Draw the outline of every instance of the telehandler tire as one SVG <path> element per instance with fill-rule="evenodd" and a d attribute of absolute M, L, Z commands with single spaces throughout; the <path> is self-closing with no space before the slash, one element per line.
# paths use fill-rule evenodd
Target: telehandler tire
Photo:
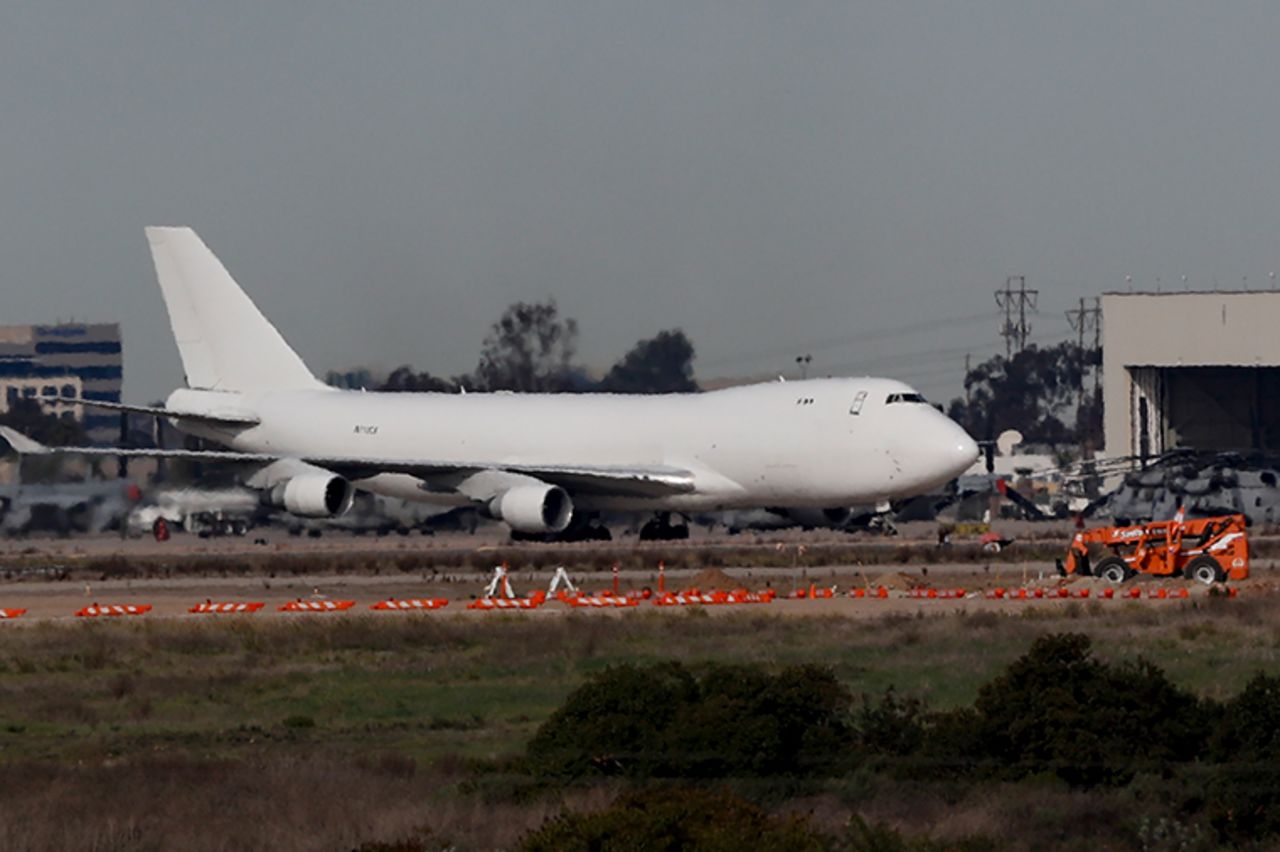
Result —
<path fill-rule="evenodd" d="M 1205 554 L 1196 557 L 1188 564 L 1185 570 L 1185 575 L 1201 583 L 1209 585 L 1226 581 L 1226 574 L 1218 560 L 1211 556 Z"/>
<path fill-rule="evenodd" d="M 1112 583 L 1119 584 L 1124 582 L 1133 576 L 1133 571 L 1124 560 L 1116 556 L 1109 556 L 1099 561 L 1094 567 L 1093 572 L 1094 576 Z"/>

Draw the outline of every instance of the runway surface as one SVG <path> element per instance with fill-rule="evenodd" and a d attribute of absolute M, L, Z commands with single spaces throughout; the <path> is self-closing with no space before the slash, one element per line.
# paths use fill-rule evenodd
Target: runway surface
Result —
<path fill-rule="evenodd" d="M 855 539 L 840 533 L 787 531 L 751 536 L 699 536 L 689 543 L 522 545 L 513 551 L 498 527 L 475 536 L 457 533 L 426 537 L 328 535 L 320 539 L 296 538 L 278 531 L 266 533 L 264 544 L 254 538 L 204 539 L 181 535 L 167 542 L 103 535 L 61 539 L 0 541 L 0 568 L 9 579 L 0 582 L 0 608 L 28 610 L 13 624 L 31 624 L 50 619 L 75 619 L 74 613 L 88 605 L 147 604 L 153 608 L 141 618 L 229 619 L 234 618 L 335 618 L 335 613 L 280 613 L 277 608 L 291 601 L 356 601 L 350 612 L 381 618 L 497 618 L 503 614 L 468 610 L 466 605 L 481 595 L 490 578 L 490 553 L 523 554 L 534 562 L 554 548 L 585 560 L 604 547 L 626 553 L 629 564 L 650 563 L 652 570 L 622 570 L 619 580 L 621 590 L 658 589 L 657 554 L 722 548 L 741 563 L 723 569 L 734 585 L 757 591 L 772 588 L 779 597 L 772 604 L 704 605 L 708 613 L 765 612 L 784 617 L 829 616 L 877 618 L 887 614 L 952 613 L 959 611 L 1016 611 L 1031 606 L 1185 605 L 1206 598 L 1208 589 L 1184 580 L 1139 580 L 1144 596 L 1135 600 L 1124 596 L 1133 583 L 1114 590 L 1112 599 L 1099 598 L 1108 585 L 1086 577 L 1068 583 L 1070 598 L 1053 597 L 1064 583 L 1049 560 L 1021 561 L 1015 557 L 987 563 L 915 561 L 869 565 L 842 564 L 778 567 L 752 565 L 752 554 L 803 554 L 806 548 L 862 542 L 894 548 L 914 546 L 928 552 L 933 525 L 926 525 L 912 537 Z M 624 618 L 647 612 L 678 614 L 687 607 L 657 607 L 650 600 L 626 610 L 573 608 L 554 599 L 538 609 L 518 611 L 508 617 L 545 618 L 575 613 Z M 392 598 L 449 598 L 447 608 L 428 612 L 376 612 L 371 605 Z M 1271 563 L 1255 559 L 1252 579 L 1237 585 L 1244 597 L 1275 593 L 1278 577 Z M 253 615 L 189 615 L 189 608 L 203 602 L 254 602 L 265 606 Z M 517 596 L 548 587 L 552 570 L 513 570 L 512 583 Z M 80 569 L 103 559 L 147 567 L 132 578 Z M 574 581 L 588 593 L 611 589 L 611 573 L 571 571 Z M 697 567 L 665 572 L 666 589 L 676 591 L 696 584 Z M 834 588 L 831 599 L 789 599 L 797 589 Z M 308 570 L 311 557 L 318 564 L 341 555 L 341 573 Z M 1038 525 L 1027 528 L 1043 539 L 1061 536 L 1064 546 L 1071 532 Z M 360 569 L 367 555 L 369 566 L 390 555 L 399 559 L 397 570 Z M 1020 587 L 1029 590 L 1027 600 L 989 598 L 999 588 L 1013 595 Z M 939 598 L 911 598 L 911 586 L 939 589 Z M 474 569 L 441 566 L 462 552 Z M 1171 598 L 1150 598 L 1162 587 Z M 869 597 L 850 596 L 860 587 Z M 880 586 L 886 586 L 886 597 L 876 596 Z"/>
<path fill-rule="evenodd" d="M 575 614 L 585 617 L 633 617 L 647 612 L 675 618 L 691 606 L 658 607 L 648 600 L 633 608 L 575 608 L 553 599 L 537 609 L 498 613 L 468 610 L 466 605 L 481 594 L 489 578 L 481 574 L 425 575 L 355 576 L 314 575 L 222 578 L 205 576 L 103 581 L 20 581 L 0 583 L 0 607 L 27 609 L 27 613 L 12 624 L 75 619 L 74 612 L 92 604 L 148 604 L 153 609 L 141 618 L 227 619 L 240 618 L 320 619 L 342 617 L 339 613 L 281 613 L 277 608 L 291 601 L 356 601 L 349 613 L 379 618 L 547 618 Z M 818 570 L 742 568 L 725 571 L 739 585 L 754 590 L 773 588 L 779 595 L 771 604 L 701 605 L 711 616 L 750 612 L 786 617 L 832 616 L 875 619 L 888 614 L 939 614 L 966 611 L 1020 612 L 1031 606 L 1177 606 L 1207 599 L 1208 589 L 1186 581 L 1146 581 L 1115 588 L 1113 599 L 1100 598 L 1108 584 L 1087 578 L 1064 584 L 1054 573 L 1028 567 L 1010 567 L 988 573 L 975 572 L 971 565 L 930 565 L 928 584 L 940 594 L 938 598 L 913 597 L 905 577 L 918 582 L 920 567 L 902 566 L 888 570 L 869 570 L 853 566 L 835 566 Z M 426 612 L 379 612 L 370 607 L 381 600 L 443 597 L 451 601 L 445 609 Z M 189 607 L 204 602 L 257 602 L 265 605 L 259 613 L 249 615 L 189 615 Z M 551 572 L 516 572 L 511 582 L 518 597 L 548 586 Z M 619 585 L 623 591 L 657 587 L 656 573 L 622 572 Z M 611 575 L 598 573 L 574 578 L 583 590 L 592 593 L 611 589 Z M 1239 585 L 1242 597 L 1273 593 L 1274 583 L 1255 578 Z M 695 571 L 673 571 L 666 574 L 666 587 L 672 591 L 689 587 Z M 835 596 L 829 599 L 790 599 L 796 589 L 809 590 L 835 588 Z M 1129 588 L 1141 588 L 1144 597 L 1134 600 L 1123 596 Z M 1025 601 L 1012 598 L 1021 587 L 1031 591 Z M 1068 588 L 1069 598 L 1056 598 L 1058 588 Z M 992 599 L 997 587 L 1006 591 L 1004 599 Z M 867 597 L 852 597 L 851 590 L 861 588 Z M 1168 598 L 1151 597 L 1163 588 Z M 882 584 L 888 597 L 876 596 Z M 1046 597 L 1034 597 L 1036 588 Z M 1187 599 L 1177 598 L 1186 589 Z"/>

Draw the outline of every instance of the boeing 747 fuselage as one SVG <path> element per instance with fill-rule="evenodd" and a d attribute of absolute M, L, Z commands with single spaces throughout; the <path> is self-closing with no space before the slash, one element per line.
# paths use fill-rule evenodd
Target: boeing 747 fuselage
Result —
<path fill-rule="evenodd" d="M 609 510 L 697 511 L 746 507 L 829 508 L 881 502 L 927 492 L 960 475 L 977 457 L 977 445 L 964 431 L 906 384 L 882 378 L 836 378 L 751 385 L 703 393 L 642 396 L 605 394 L 379 393 L 335 390 L 319 382 L 190 228 L 149 228 L 147 234 L 189 386 L 175 391 L 162 409 L 116 404 L 106 407 L 162 414 L 182 430 L 228 447 L 221 451 L 98 449 L 77 452 L 188 457 L 245 464 L 247 485 L 261 489 L 269 501 L 298 514 L 322 516 L 345 512 L 355 488 L 403 498 L 477 507 L 521 532 L 554 533 L 566 529 L 577 514 Z M 22 452 L 51 452 L 6 430 L 3 434 Z"/>

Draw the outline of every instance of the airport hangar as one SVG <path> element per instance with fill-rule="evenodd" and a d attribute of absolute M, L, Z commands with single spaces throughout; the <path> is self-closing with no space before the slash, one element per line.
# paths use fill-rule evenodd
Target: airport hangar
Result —
<path fill-rule="evenodd" d="M 1280 291 L 1241 291 L 1231 292 L 1109 293 L 1102 295 L 1104 431 L 1107 457 L 1149 458 L 1176 448 L 1280 456 Z"/>

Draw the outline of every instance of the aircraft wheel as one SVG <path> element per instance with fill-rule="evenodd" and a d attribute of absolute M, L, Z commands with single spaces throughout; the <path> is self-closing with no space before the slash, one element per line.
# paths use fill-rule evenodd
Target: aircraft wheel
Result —
<path fill-rule="evenodd" d="M 1106 581 L 1117 584 L 1122 583 L 1132 575 L 1131 570 L 1122 558 L 1110 556 L 1099 561 L 1094 570 L 1094 575 Z"/>
<path fill-rule="evenodd" d="M 1220 564 L 1214 557 L 1207 555 L 1200 555 L 1193 559 L 1188 565 L 1185 571 L 1186 575 L 1199 582 L 1208 585 L 1225 581 L 1226 575 Z"/>

